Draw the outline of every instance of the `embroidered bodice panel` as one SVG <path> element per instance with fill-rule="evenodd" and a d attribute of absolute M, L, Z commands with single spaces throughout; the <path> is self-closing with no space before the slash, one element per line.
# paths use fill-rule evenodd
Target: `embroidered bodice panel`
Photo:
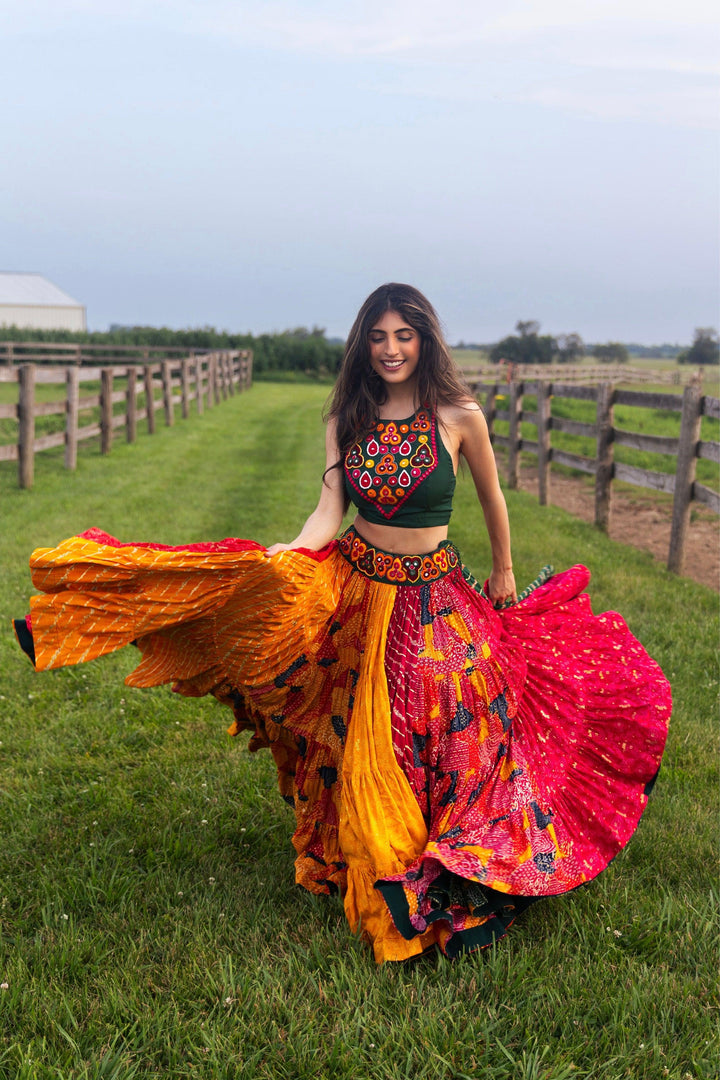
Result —
<path fill-rule="evenodd" d="M 450 519 L 456 479 L 452 459 L 440 436 L 436 417 L 424 407 L 405 420 L 378 420 L 369 436 L 355 444 L 346 455 L 344 465 L 344 480 L 348 497 L 368 522 L 408 528 L 421 528 L 447 524 Z"/>

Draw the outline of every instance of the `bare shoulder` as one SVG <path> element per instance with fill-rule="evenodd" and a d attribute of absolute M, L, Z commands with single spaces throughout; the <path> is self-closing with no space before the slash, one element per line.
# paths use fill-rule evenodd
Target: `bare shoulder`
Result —
<path fill-rule="evenodd" d="M 450 405 L 441 405 L 438 410 L 438 418 L 444 426 L 458 433 L 461 439 L 471 438 L 487 430 L 484 415 L 481 407 L 475 399 L 469 397 L 460 402 Z"/>

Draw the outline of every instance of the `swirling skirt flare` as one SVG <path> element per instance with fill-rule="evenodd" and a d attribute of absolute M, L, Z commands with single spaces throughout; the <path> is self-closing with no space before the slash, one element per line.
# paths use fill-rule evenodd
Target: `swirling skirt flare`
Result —
<path fill-rule="evenodd" d="M 296 881 L 314 893 L 341 892 L 349 921 L 372 941 L 377 961 L 405 959 L 437 943 L 450 955 L 492 942 L 532 900 L 565 892 L 595 877 L 627 843 L 641 816 L 662 755 L 670 709 L 670 686 L 618 614 L 593 615 L 585 592 L 589 572 L 579 565 L 546 581 L 513 608 L 493 611 L 448 541 L 429 555 L 398 556 L 372 548 L 352 529 L 320 552 L 293 549 L 268 559 L 262 546 L 240 539 L 175 548 L 148 544 L 123 544 L 97 529 L 33 554 L 33 584 L 43 593 L 30 601 L 36 668 L 45 670 L 90 659 L 135 642 L 143 658 L 126 682 L 136 687 L 171 682 L 175 691 L 192 697 L 211 693 L 234 710 L 232 733 L 251 729 L 250 749 L 268 746 L 275 757 L 281 794 L 295 808 Z"/>

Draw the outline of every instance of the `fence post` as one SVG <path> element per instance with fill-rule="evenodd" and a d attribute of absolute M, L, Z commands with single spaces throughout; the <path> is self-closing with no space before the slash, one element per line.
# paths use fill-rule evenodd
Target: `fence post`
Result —
<path fill-rule="evenodd" d="M 146 363 L 143 368 L 144 376 L 144 382 L 146 414 L 149 435 L 155 433 L 155 411 L 153 382 L 152 365 Z"/>
<path fill-rule="evenodd" d="M 539 382 L 537 394 L 537 412 L 538 416 L 537 429 L 538 451 L 538 499 L 540 505 L 548 505 L 550 497 L 551 417 L 551 398 L 552 384 L 548 382 Z"/>
<path fill-rule="evenodd" d="M 253 364 L 254 355 L 252 350 L 246 350 L 246 366 L 244 370 L 244 389 L 248 389 L 252 386 Z"/>
<path fill-rule="evenodd" d="M 514 490 L 518 488 L 518 466 L 519 458 L 518 445 L 520 437 L 520 421 L 522 409 L 523 388 L 524 384 L 513 380 L 509 385 L 509 437 L 508 460 L 508 486 Z"/>
<path fill-rule="evenodd" d="M 697 383 L 691 383 L 686 386 L 684 391 L 677 459 L 670 542 L 667 566 L 669 570 L 681 574 L 684 566 L 685 546 L 690 514 L 690 506 L 696 471 L 696 452 L 700 431 L 702 408 L 702 387 Z"/>
<path fill-rule="evenodd" d="M 494 428 L 496 416 L 496 406 L 497 384 L 493 384 L 486 395 L 484 411 L 491 445 L 494 443 Z"/>
<path fill-rule="evenodd" d="M 186 357 L 181 359 L 181 411 L 183 419 L 187 419 L 189 415 L 189 373 L 190 359 Z"/>
<path fill-rule="evenodd" d="M 79 369 L 76 365 L 66 369 L 66 416 L 64 464 L 66 469 L 75 470 L 77 463 L 78 425 L 79 403 Z"/>
<path fill-rule="evenodd" d="M 218 358 L 217 353 L 213 353 L 211 357 L 212 383 L 212 404 L 217 405 L 220 403 L 220 388 L 218 374 Z"/>
<path fill-rule="evenodd" d="M 225 351 L 223 362 L 226 373 L 226 383 L 229 396 L 234 396 L 235 392 L 234 380 L 233 361 L 230 352 Z"/>
<path fill-rule="evenodd" d="M 137 369 L 133 366 L 127 368 L 126 403 L 126 416 L 125 420 L 126 436 L 126 442 L 133 443 L 136 439 L 137 417 Z"/>
<path fill-rule="evenodd" d="M 204 410 L 203 385 L 203 358 L 197 354 L 194 359 L 196 390 L 196 402 L 198 415 L 202 414 Z"/>
<path fill-rule="evenodd" d="M 172 395 L 171 362 L 163 359 L 161 367 L 163 390 L 163 398 L 166 426 L 172 426 L 174 422 L 174 415 Z"/>
<path fill-rule="evenodd" d="M 218 355 L 218 362 L 219 380 L 222 399 L 226 401 L 228 395 L 226 365 L 225 363 L 226 357 L 224 353 L 220 352 Z"/>
<path fill-rule="evenodd" d="M 597 385 L 596 416 L 597 442 L 595 484 L 595 525 L 603 531 L 608 533 L 611 507 L 611 485 L 614 469 L 613 438 L 613 420 L 614 386 L 608 382 L 602 382 Z"/>
<path fill-rule="evenodd" d="M 113 386 L 113 368 L 102 368 L 101 375 L 100 408 L 101 414 L 100 422 L 101 432 L 101 454 L 107 454 L 111 451 L 113 432 L 112 422 L 113 416 L 113 404 L 112 400 Z"/>
<path fill-rule="evenodd" d="M 31 488 L 34 478 L 34 456 L 35 422 L 34 410 L 35 402 L 35 365 L 31 363 L 20 364 L 18 375 L 19 383 L 18 418 L 18 479 L 20 488 Z"/>

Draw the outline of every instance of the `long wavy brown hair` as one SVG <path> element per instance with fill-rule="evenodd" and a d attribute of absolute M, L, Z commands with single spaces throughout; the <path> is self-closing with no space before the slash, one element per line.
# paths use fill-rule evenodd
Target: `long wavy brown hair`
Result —
<path fill-rule="evenodd" d="M 375 290 L 364 302 L 349 333 L 338 378 L 326 408 L 325 418 L 336 420 L 338 447 L 340 451 L 339 467 L 352 446 L 370 433 L 387 398 L 386 386 L 370 364 L 369 333 L 386 312 L 395 311 L 420 335 L 421 343 L 417 375 L 417 399 L 423 405 L 436 412 L 439 405 L 461 404 L 472 396 L 462 380 L 458 369 L 444 340 L 438 317 L 432 305 L 422 293 L 411 285 L 398 283 L 386 283 Z"/>

